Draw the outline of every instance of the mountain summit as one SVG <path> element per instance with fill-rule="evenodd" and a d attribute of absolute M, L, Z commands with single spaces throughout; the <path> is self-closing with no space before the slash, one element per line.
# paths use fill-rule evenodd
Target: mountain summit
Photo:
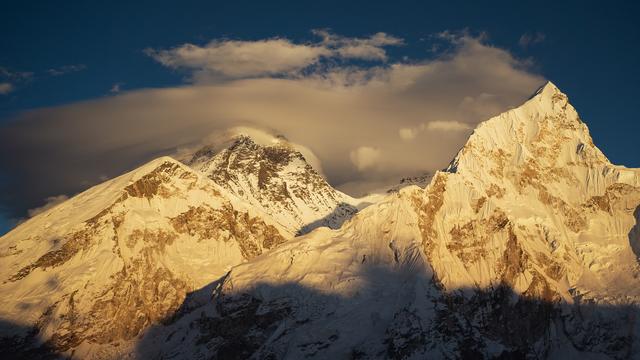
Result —
<path fill-rule="evenodd" d="M 216 153 L 209 147 L 204 147 L 196 152 L 187 164 L 206 175 L 216 183 L 253 206 L 268 214 L 293 233 L 302 234 L 321 226 L 337 228 L 356 212 L 356 200 L 334 189 L 307 162 L 302 154 L 284 140 L 272 145 L 259 145 L 248 136 L 240 135 L 229 148 Z"/>
<path fill-rule="evenodd" d="M 448 171 L 469 171 L 479 175 L 488 175 L 478 168 L 478 164 L 484 164 L 488 161 L 492 162 L 504 160 L 503 152 L 513 152 L 516 157 L 512 159 L 513 166 L 537 166 L 541 168 L 571 166 L 578 164 L 609 164 L 609 162 L 599 149 L 594 145 L 586 125 L 580 119 L 576 111 L 568 101 L 568 97 L 553 84 L 549 82 L 542 87 L 523 105 L 479 124 L 465 145 L 454 159 Z"/>

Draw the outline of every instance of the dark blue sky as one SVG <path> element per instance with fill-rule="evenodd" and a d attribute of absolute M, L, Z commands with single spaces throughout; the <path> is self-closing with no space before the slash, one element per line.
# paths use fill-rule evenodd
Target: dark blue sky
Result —
<path fill-rule="evenodd" d="M 490 44 L 506 49 L 519 58 L 531 58 L 536 72 L 551 80 L 570 96 L 572 102 L 590 128 L 596 143 L 614 163 L 640 168 L 637 144 L 640 127 L 636 111 L 637 85 L 640 81 L 640 44 L 639 6 L 632 2 L 576 2 L 554 1 L 488 3 L 484 2 L 380 2 L 376 1 L 340 2 L 218 2 L 184 1 L 66 1 L 4 2 L 0 14 L 0 67 L 13 73 L 32 72 L 31 77 L 0 78 L 0 82 L 11 80 L 16 89 L 0 97 L 0 123 L 23 110 L 107 96 L 116 82 L 124 89 L 172 86 L 183 83 L 183 74 L 168 71 L 143 53 L 144 48 L 166 48 L 187 42 L 203 44 L 214 38 L 253 40 L 279 36 L 298 41 L 314 40 L 310 29 L 327 28 L 344 36 L 363 36 L 382 31 L 405 39 L 407 46 L 402 48 L 402 55 L 420 59 L 430 56 L 421 39 L 440 31 L 468 29 L 473 32 L 487 32 Z M 544 40 L 524 49 L 517 43 L 524 33 L 544 35 Z M 68 73 L 56 76 L 51 74 L 50 69 Z M 10 226 L 0 222 L 0 234 Z"/>

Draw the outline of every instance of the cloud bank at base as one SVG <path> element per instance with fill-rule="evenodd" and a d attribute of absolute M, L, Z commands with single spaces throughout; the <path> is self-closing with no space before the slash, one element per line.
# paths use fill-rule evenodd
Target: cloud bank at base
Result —
<path fill-rule="evenodd" d="M 394 63 L 381 51 L 386 46 L 402 44 L 402 40 L 382 33 L 363 39 L 344 38 L 324 32 L 321 43 L 300 45 L 282 39 L 253 44 L 240 44 L 242 52 L 257 45 L 264 52 L 269 46 L 320 47 L 329 49 L 334 56 L 377 59 L 380 63 L 365 67 L 356 67 L 348 62 L 310 71 L 304 63 L 288 65 L 276 76 L 256 62 L 233 70 L 232 64 L 237 54 L 238 41 L 217 41 L 202 47 L 191 45 L 186 50 L 199 59 L 189 63 L 190 83 L 180 87 L 131 91 L 101 99 L 23 113 L 0 132 L 0 153 L 13 156 L 3 156 L 0 165 L 12 177 L 5 185 L 3 201 L 16 215 L 43 204 L 43 199 L 63 194 L 71 195 L 141 164 L 160 155 L 175 154 L 203 143 L 219 141 L 234 128 L 255 129 L 260 132 L 284 136 L 290 141 L 306 149 L 308 157 L 316 157 L 330 183 L 357 196 L 399 178 L 443 168 L 463 143 L 478 122 L 520 103 L 544 82 L 544 78 L 531 72 L 527 62 L 514 58 L 508 51 L 488 45 L 483 39 L 461 34 L 456 36 L 446 33 L 439 35 L 451 45 L 450 50 L 430 60 Z M 174 69 L 184 65 L 162 58 L 163 50 L 154 50 L 149 53 L 160 57 L 159 62 Z M 197 48 L 210 49 L 201 54 Z M 315 59 L 313 54 L 301 59 Z M 236 47 L 235 53 L 226 47 Z"/>

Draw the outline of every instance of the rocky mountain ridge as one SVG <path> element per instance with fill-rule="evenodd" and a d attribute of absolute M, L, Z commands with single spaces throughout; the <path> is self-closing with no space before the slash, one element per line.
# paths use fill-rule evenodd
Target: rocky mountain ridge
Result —
<path fill-rule="evenodd" d="M 131 172 L 94 187 L 27 221 L 3 237 L 0 250 L 2 293 L 8 295 L 1 298 L 2 319 L 0 332 L 28 339 L 0 344 L 5 348 L 24 349 L 38 344 L 28 337 L 44 338 L 46 347 L 82 358 L 104 353 L 114 356 L 114 344 L 129 344 L 150 325 L 165 321 L 180 307 L 189 293 L 219 278 L 233 266 L 253 258 L 293 237 L 293 229 L 286 227 L 261 210 L 230 193 L 199 172 L 169 157 L 163 157 L 150 162 Z M 15 323 L 24 323 L 19 334 L 14 331 Z"/>

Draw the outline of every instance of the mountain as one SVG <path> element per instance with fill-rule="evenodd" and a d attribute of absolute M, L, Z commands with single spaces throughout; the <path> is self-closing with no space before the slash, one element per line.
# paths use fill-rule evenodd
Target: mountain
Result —
<path fill-rule="evenodd" d="M 219 278 L 231 268 L 285 242 L 292 235 L 267 215 L 249 206 L 192 169 L 168 157 L 162 157 L 131 172 L 92 188 L 47 211 L 32 218 L 0 239 L 0 335 L 14 335 L 0 342 L 3 353 L 21 352 L 36 346 L 33 357 L 42 357 L 47 349 L 80 357 L 117 357 L 118 346 L 130 343 L 149 325 L 169 320 L 189 293 Z"/>
<path fill-rule="evenodd" d="M 623 359 L 640 357 L 638 304 L 640 292 L 638 257 L 640 248 L 640 170 L 613 165 L 593 143 L 588 130 L 562 92 L 549 82 L 524 104 L 480 124 L 446 170 L 436 173 L 427 187 L 407 186 L 359 212 L 336 231 L 322 228 L 291 241 L 233 269 L 214 284 L 197 292 L 183 305 L 188 309 L 171 325 L 154 327 L 138 342 L 137 354 L 143 357 L 284 358 L 420 359 L 427 358 L 552 358 Z"/>
<path fill-rule="evenodd" d="M 592 142 L 588 129 L 561 91 L 549 82 L 522 105 L 481 123 L 446 169 L 430 176 L 426 186 L 407 185 L 428 179 L 409 179 L 375 203 L 356 212 L 356 200 L 332 189 L 293 147 L 285 142 L 262 146 L 243 136 L 221 152 L 205 146 L 190 157 L 187 166 L 166 156 L 91 189 L 30 219 L 0 239 L 0 350 L 11 357 L 34 358 L 59 355 L 92 359 L 136 358 L 293 359 L 308 358 L 391 359 L 456 358 L 549 359 L 640 359 L 640 310 L 640 170 L 613 165 Z"/>
<path fill-rule="evenodd" d="M 294 233 L 303 234 L 321 226 L 337 228 L 347 219 L 357 212 L 358 201 L 334 189 L 307 162 L 302 154 L 284 140 L 268 145 L 259 145 L 248 136 L 240 135 L 230 147 L 219 152 L 210 146 L 206 146 L 197 151 L 186 163 L 193 168 L 205 174 L 216 183 L 228 191 L 269 215 L 286 228 Z"/>
<path fill-rule="evenodd" d="M 219 279 L 233 267 L 283 243 L 298 233 L 322 226 L 338 226 L 358 210 L 347 202 L 357 201 L 333 189 L 306 161 L 300 152 L 285 144 L 262 147 L 243 135 L 230 147 L 217 154 L 205 147 L 194 154 L 188 166 L 169 157 L 157 159 L 129 173 L 94 187 L 27 221 L 2 238 L 0 244 L 0 291 L 0 335 L 15 335 L 11 337 L 1 336 L 0 347 L 5 353 L 9 349 L 38 356 L 55 351 L 80 357 L 112 358 L 127 354 L 140 334 L 153 324 L 170 322 L 191 292 Z"/>

